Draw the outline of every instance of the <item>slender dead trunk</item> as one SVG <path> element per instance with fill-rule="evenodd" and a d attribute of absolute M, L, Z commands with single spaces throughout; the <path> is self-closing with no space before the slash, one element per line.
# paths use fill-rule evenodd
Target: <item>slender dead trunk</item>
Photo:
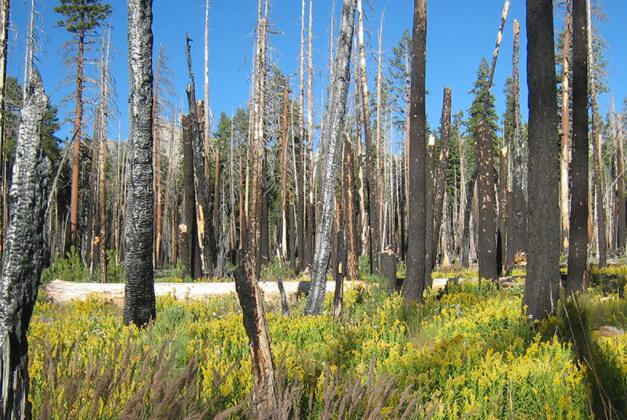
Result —
<path fill-rule="evenodd" d="M 266 322 L 262 296 L 258 284 L 258 275 L 259 271 L 257 253 L 261 245 L 261 237 L 259 203 L 261 201 L 264 151 L 264 129 L 263 111 L 265 88 L 265 65 L 267 38 L 267 10 L 262 14 L 260 0 L 259 6 L 255 60 L 252 119 L 253 123 L 249 146 L 250 156 L 250 204 L 247 219 L 247 240 L 245 246 L 238 251 L 238 264 L 235 275 L 237 293 L 243 313 L 243 323 L 248 337 L 252 360 L 253 380 L 253 402 L 258 412 L 264 412 L 271 416 L 279 407 L 269 335 Z"/>
<path fill-rule="evenodd" d="M 77 43 L 78 51 L 76 64 L 77 68 L 76 81 L 76 97 L 73 134 L 72 141 L 71 195 L 70 210 L 70 237 L 72 245 L 78 246 L 78 216 L 79 196 L 80 174 L 80 144 L 82 137 L 83 111 L 84 56 L 85 40 L 85 36 L 84 32 L 79 32 Z"/>
<path fill-rule="evenodd" d="M 153 97 L 152 125 L 154 148 L 153 152 L 154 178 L 154 191 L 155 201 L 154 205 L 155 217 L 155 228 L 154 260 L 153 262 L 156 267 L 160 262 L 162 230 L 162 207 L 161 198 L 162 194 L 161 190 L 162 186 L 161 175 L 161 149 L 159 125 L 159 93 L 160 74 L 162 63 L 162 57 L 160 53 L 156 66 L 154 82 Z"/>
<path fill-rule="evenodd" d="M 334 215 L 334 203 L 337 175 L 342 143 L 342 135 L 346 111 L 348 88 L 350 81 L 350 63 L 354 26 L 355 4 L 357 0 L 343 0 L 337 51 L 333 76 L 330 87 L 330 95 L 326 119 L 328 126 L 322 133 L 328 137 L 321 140 L 325 146 L 325 158 L 322 164 L 321 212 L 318 223 L 315 246 L 314 262 L 312 272 L 312 280 L 306 312 L 308 314 L 318 314 L 322 311 L 326 287 L 326 277 L 330 253 L 331 238 Z"/>
<path fill-rule="evenodd" d="M 620 255 L 625 254 L 626 238 L 626 220 L 625 195 L 625 182 L 624 147 L 624 139 L 622 113 L 618 113 L 616 116 L 617 129 L 615 134 L 616 148 L 617 196 L 617 247 Z"/>
<path fill-rule="evenodd" d="M 385 249 L 385 229 L 386 225 L 384 212 L 385 204 L 385 172 L 384 174 L 385 151 L 383 133 L 382 88 L 383 90 L 382 75 L 382 61 L 383 56 L 382 49 L 382 39 L 384 15 L 382 12 L 378 34 L 377 76 L 376 83 L 376 163 L 376 174 L 374 178 L 377 185 L 375 189 L 376 195 L 374 195 L 375 199 L 377 216 L 376 220 L 378 225 L 377 230 L 373 230 L 374 235 L 379 238 L 375 243 L 377 246 L 373 251 L 375 271 L 380 273 L 378 260 L 379 254 Z"/>
<path fill-rule="evenodd" d="M 560 171 L 560 205 L 561 225 L 562 251 L 567 252 L 569 245 L 568 239 L 569 233 L 569 182 L 568 173 L 570 161 L 570 103 L 569 94 L 570 84 L 571 24 L 572 1 L 567 0 L 567 8 L 565 22 L 564 41 L 562 63 L 561 120 L 561 148 Z"/>
<path fill-rule="evenodd" d="M 526 144 L 521 132 L 520 105 L 519 96 L 520 88 L 518 64 L 519 60 L 519 49 L 520 25 L 518 21 L 514 19 L 513 26 L 513 81 L 512 86 L 514 101 L 514 144 L 513 151 L 514 155 L 513 160 L 513 196 L 514 218 L 513 246 L 515 255 L 525 252 L 527 248 L 527 198 L 525 193 L 526 183 L 526 170 L 525 166 Z"/>
<path fill-rule="evenodd" d="M 107 140 L 108 111 L 107 103 L 108 99 L 109 65 L 110 34 L 108 32 L 106 43 L 103 52 L 101 86 L 101 95 L 102 95 L 100 107 L 101 128 L 100 133 L 98 164 L 98 223 L 99 227 L 98 240 L 99 257 L 100 281 L 104 283 L 107 282 L 107 252 L 106 254 L 107 234 L 106 204 L 106 166 L 108 139 Z"/>
<path fill-rule="evenodd" d="M 528 261 L 523 304 L 527 306 L 526 315 L 533 320 L 545 319 L 554 309 L 558 298 L 560 272 L 559 261 L 560 248 L 559 187 L 559 168 L 560 148 L 559 144 L 557 104 L 555 85 L 554 33 L 553 28 L 553 5 L 551 0 L 528 0 L 527 5 L 526 26 L 528 38 L 527 51 L 527 65 L 529 100 L 529 164 L 528 168 L 529 192 L 529 235 L 535 243 L 528 251 Z"/>
<path fill-rule="evenodd" d="M 10 192 L 12 205 L 0 288 L 0 348 L 1 352 L 0 369 L 1 382 L 0 395 L 0 419 L 31 419 L 31 404 L 28 399 L 29 387 L 27 331 L 36 301 L 44 258 L 43 229 L 46 209 L 47 181 L 50 170 L 50 162 L 42 157 L 41 134 L 40 129 L 47 105 L 47 100 L 39 74 L 34 71 L 26 91 L 17 141 L 16 159 L 13 169 L 13 181 Z"/>
<path fill-rule="evenodd" d="M 434 196 L 434 182 L 435 176 L 434 172 L 435 158 L 435 135 L 429 134 L 427 142 L 426 153 L 425 184 L 425 200 L 426 202 L 425 209 L 425 268 L 424 277 L 425 287 L 429 288 L 432 283 L 431 274 L 432 268 L 432 263 L 436 260 L 433 249 L 434 233 L 434 207 L 435 203 Z"/>
<path fill-rule="evenodd" d="M 316 178 L 315 174 L 316 164 L 314 160 L 313 145 L 314 133 L 313 110 L 313 0 L 309 0 L 308 31 L 307 66 L 307 134 L 304 153 L 309 156 L 308 164 L 304 163 L 304 173 L 310 170 L 310 175 L 305 177 L 305 184 L 307 184 L 307 179 L 310 181 L 308 187 L 308 200 L 305 211 L 306 217 L 306 246 L 305 251 L 307 263 L 311 266 L 313 266 L 316 221 L 314 212 L 316 207 L 314 202 L 315 192 Z M 323 149 L 326 146 L 324 142 L 320 143 Z M 307 162 L 307 158 L 305 156 L 302 161 Z"/>
<path fill-rule="evenodd" d="M 421 301 L 425 285 L 424 273 L 426 272 L 426 211 L 424 203 L 426 202 L 426 121 L 425 98 L 426 56 L 427 14 L 426 0 L 414 0 L 413 28 L 412 37 L 412 62 L 410 124 L 410 134 L 408 150 L 408 229 L 407 270 L 402 292 L 405 300 L 412 302 Z"/>
<path fill-rule="evenodd" d="M 209 74 L 209 17 L 210 1 L 206 0 L 205 5 L 204 43 L 204 110 L 203 114 L 204 118 L 204 122 L 203 126 L 204 130 L 204 146 L 207 158 L 205 164 L 207 170 L 209 170 L 209 162 L 211 147 L 211 120 L 210 97 Z M 219 195 L 219 188 L 213 190 L 216 197 Z M 215 203 L 221 202 L 216 198 Z M 219 185 L 216 180 L 216 186 L 220 186 Z M 219 171 L 217 167 L 215 171 Z M 219 206 L 216 203 L 216 208 Z M 217 146 L 216 149 L 220 149 Z"/>
<path fill-rule="evenodd" d="M 589 163 L 588 159 L 589 149 L 588 126 L 588 48 L 587 1 L 573 1 L 573 39 L 572 46 L 573 54 L 572 77 L 572 112 L 573 116 L 572 129 L 571 197 L 570 205 L 568 271 L 566 289 L 568 293 L 584 290 L 587 284 L 587 277 L 588 266 L 587 262 L 589 203 Z"/>
<path fill-rule="evenodd" d="M 130 119 L 127 211 L 125 223 L 125 238 L 126 256 L 125 260 L 126 276 L 124 311 L 124 324 L 133 323 L 142 327 L 156 318 L 153 263 L 153 228 L 154 218 L 152 150 L 153 146 L 152 131 L 153 84 L 152 63 L 153 36 L 152 31 L 152 0 L 128 0 L 128 39 L 130 84 L 129 115 Z"/>
<path fill-rule="evenodd" d="M 377 269 L 376 258 L 377 260 L 380 246 L 380 239 L 379 212 L 377 201 L 378 176 L 376 170 L 377 166 L 376 162 L 377 154 L 376 145 L 373 141 L 372 137 L 370 104 L 367 73 L 366 68 L 366 58 L 364 36 L 364 15 L 363 11 L 362 0 L 357 0 L 358 22 L 357 38 L 359 55 L 359 86 L 361 89 L 361 114 L 365 140 L 365 172 L 364 176 L 366 184 L 366 199 L 368 203 L 368 227 L 370 267 L 371 271 L 376 273 Z"/>
<path fill-rule="evenodd" d="M 289 83 L 286 82 L 283 95 L 282 123 L 281 127 L 280 148 L 280 201 L 281 223 L 281 256 L 284 261 L 288 256 L 288 228 L 287 205 L 288 194 L 287 187 L 287 157 L 289 126 Z"/>
<path fill-rule="evenodd" d="M 358 249 L 354 204 L 354 160 L 351 145 L 350 136 L 345 133 L 344 148 L 344 193 L 343 197 L 344 203 L 344 214 L 346 238 L 346 265 L 344 270 L 348 281 L 358 280 L 359 276 L 358 271 Z"/>

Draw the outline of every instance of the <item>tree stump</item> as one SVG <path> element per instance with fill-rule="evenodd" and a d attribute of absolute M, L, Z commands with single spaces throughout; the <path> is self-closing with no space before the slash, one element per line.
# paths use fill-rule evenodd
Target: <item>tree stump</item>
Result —
<path fill-rule="evenodd" d="M 397 257 L 392 251 L 387 250 L 379 255 L 379 259 L 381 274 L 387 281 L 388 287 L 388 293 L 392 293 L 396 291 L 396 279 Z"/>

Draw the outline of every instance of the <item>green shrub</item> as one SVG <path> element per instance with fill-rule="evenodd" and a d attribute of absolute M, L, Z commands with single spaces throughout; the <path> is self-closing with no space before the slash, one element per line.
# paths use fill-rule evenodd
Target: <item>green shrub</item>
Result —
<path fill-rule="evenodd" d="M 64 257 L 57 257 L 53 259 L 51 265 L 43 270 L 41 278 L 42 283 L 45 284 L 57 279 L 59 280 L 79 282 L 86 282 L 91 280 L 91 275 L 82 263 L 80 255 L 77 253 L 76 249 L 73 245 Z"/>

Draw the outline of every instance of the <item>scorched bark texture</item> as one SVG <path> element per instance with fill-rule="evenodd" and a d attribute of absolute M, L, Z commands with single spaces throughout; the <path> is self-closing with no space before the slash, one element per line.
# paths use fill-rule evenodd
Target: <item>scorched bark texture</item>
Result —
<path fill-rule="evenodd" d="M 528 145 L 529 143 L 528 184 L 528 235 L 533 244 L 528 250 L 528 261 L 523 304 L 527 306 L 527 314 L 530 319 L 543 319 L 555 309 L 558 289 L 556 285 L 560 278 L 559 263 L 560 245 L 559 176 L 560 142 L 558 132 L 558 122 L 554 49 L 553 18 L 553 6 L 551 0 L 527 0 L 527 74 L 529 114 Z"/>
<path fill-rule="evenodd" d="M 330 90 L 330 97 L 326 120 L 330 126 L 323 133 L 322 143 L 325 147 L 326 154 L 322 166 L 321 210 L 315 240 L 315 251 L 312 272 L 312 282 L 306 312 L 310 314 L 317 314 L 322 311 L 326 286 L 326 278 L 331 248 L 331 237 L 333 229 L 335 207 L 334 203 L 339 161 L 342 150 L 342 131 L 344 127 L 348 89 L 350 81 L 350 61 L 354 28 L 354 23 L 356 0 L 343 0 L 340 31 L 336 58 Z"/>
<path fill-rule="evenodd" d="M 154 213 L 153 190 L 153 155 L 152 120 L 153 94 L 152 54 L 153 41 L 152 27 L 152 0 L 128 0 L 128 45 L 130 82 L 129 115 L 130 127 L 129 140 L 127 207 L 125 233 L 126 259 L 125 257 L 126 279 L 124 310 L 124 324 L 134 323 L 139 326 L 145 325 L 156 317 L 153 264 L 153 219 Z"/>
<path fill-rule="evenodd" d="M 0 290 L 0 343 L 2 354 L 0 365 L 1 384 L 0 393 L 0 419 L 29 419 L 31 415 L 31 405 L 28 399 L 29 388 L 27 331 L 35 303 L 43 264 L 44 241 L 43 236 L 44 215 L 46 210 L 47 180 L 50 168 L 48 160 L 42 157 L 40 126 L 47 106 L 47 101 L 39 74 L 35 71 L 31 77 L 31 82 L 26 90 L 26 96 L 22 110 L 10 196 L 11 210 Z"/>

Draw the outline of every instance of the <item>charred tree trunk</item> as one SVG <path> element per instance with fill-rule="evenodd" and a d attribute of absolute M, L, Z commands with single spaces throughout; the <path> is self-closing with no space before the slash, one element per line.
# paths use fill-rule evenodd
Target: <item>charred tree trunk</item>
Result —
<path fill-rule="evenodd" d="M 554 52 L 553 7 L 551 0 L 528 0 L 526 21 L 528 38 L 527 51 L 527 65 L 529 100 L 529 167 L 528 171 L 529 187 L 529 235 L 535 243 L 528 251 L 528 263 L 523 304 L 527 306 L 527 315 L 534 320 L 543 319 L 555 309 L 558 294 L 560 240 L 559 191 L 559 164 L 560 154 L 557 106 L 555 83 L 556 78 Z"/>
<path fill-rule="evenodd" d="M 128 0 L 128 39 L 130 86 L 129 113 L 130 124 L 129 141 L 129 162 L 126 223 L 125 224 L 125 242 L 126 256 L 125 260 L 126 276 L 124 311 L 124 324 L 134 323 L 139 326 L 144 326 L 156 317 L 153 263 L 153 233 L 154 213 L 153 190 L 153 171 L 152 160 L 153 154 L 152 123 L 153 91 L 152 56 L 153 37 L 152 32 L 152 0 Z"/>
<path fill-rule="evenodd" d="M 572 110 L 573 116 L 572 133 L 571 193 L 568 268 L 568 274 L 566 288 L 568 293 L 584 290 L 587 284 L 587 258 L 588 236 L 589 198 L 589 165 L 588 156 L 589 150 L 588 127 L 588 49 L 587 5 L 587 1 L 573 1 L 573 40 L 572 93 Z"/>
<path fill-rule="evenodd" d="M 186 53 L 190 82 L 187 88 L 188 103 L 191 122 L 191 133 L 193 149 L 194 182 L 198 236 L 198 241 L 201 251 L 201 258 L 203 265 L 203 269 L 210 276 L 213 272 L 215 261 L 215 237 L 212 220 L 213 211 L 211 197 L 206 177 L 206 160 L 205 155 L 206 151 L 200 134 L 200 130 L 195 93 L 195 83 L 192 69 L 190 39 L 187 37 L 186 49 Z"/>
<path fill-rule="evenodd" d="M 431 260 L 427 262 L 433 268 L 436 262 L 437 252 L 441 229 L 443 213 L 443 207 L 446 185 L 446 171 L 448 159 L 451 128 L 451 103 L 452 101 L 450 88 L 444 88 L 443 99 L 443 105 L 440 125 L 441 129 L 441 140 L 437 174 L 435 178 L 433 232 L 433 236 L 431 244 L 432 254 Z"/>
<path fill-rule="evenodd" d="M 236 288 L 243 315 L 243 322 L 248 338 L 251 352 L 253 377 L 253 403 L 256 407 L 256 411 L 272 417 L 279 407 L 270 342 L 263 304 L 263 296 L 258 284 L 258 274 L 260 269 L 256 256 L 261 240 L 259 205 L 262 193 L 261 186 L 263 171 L 264 147 L 264 131 L 263 110 L 265 86 L 265 69 L 267 22 L 267 8 L 262 16 L 260 0 L 259 4 L 253 97 L 253 109 L 250 151 L 250 205 L 247 218 L 246 244 L 238 252 L 238 264 L 235 274 Z"/>
<path fill-rule="evenodd" d="M 410 123 L 410 134 L 408 150 L 408 229 L 407 272 L 405 281 L 403 285 L 403 295 L 407 301 L 421 301 L 425 285 L 424 275 L 426 268 L 425 250 L 426 228 L 426 215 L 425 211 L 426 193 L 425 167 L 426 163 L 426 125 L 425 92 L 426 48 L 427 22 L 427 13 L 426 0 L 414 0 L 413 30 L 412 37 L 412 67 L 411 90 Z"/>
<path fill-rule="evenodd" d="M 325 146 L 326 152 L 322 170 L 321 213 L 319 219 L 316 237 L 314 262 L 312 272 L 312 281 L 306 310 L 307 314 L 318 314 L 322 311 L 326 286 L 326 277 L 330 253 L 330 246 L 334 215 L 334 200 L 342 142 L 342 133 L 346 111 L 348 87 L 350 80 L 350 61 L 354 28 L 355 0 L 343 0 L 340 29 L 336 59 L 330 89 L 330 97 L 326 120 L 328 124 L 328 128 L 322 132 L 327 136 L 321 140 Z"/>
<path fill-rule="evenodd" d="M 46 207 L 47 183 L 50 167 L 48 160 L 43 157 L 40 128 L 47 106 L 47 100 L 40 77 L 34 70 L 26 90 L 17 142 L 16 159 L 13 169 L 13 181 L 10 192 L 12 206 L 7 235 L 7 245 L 5 253 L 0 291 L 0 343 L 2 355 L 0 362 L 0 374 L 2 379 L 0 391 L 0 419 L 31 419 L 31 404 L 28 400 L 29 386 L 27 332 L 35 303 L 44 262 L 44 248 L 43 229 Z"/>
<path fill-rule="evenodd" d="M 0 3 L 0 153 L 1 157 L 0 168 L 2 181 L 0 186 L 2 211 L 0 215 L 0 220 L 1 224 L 0 231 L 0 265 L 2 264 L 8 217 L 8 197 L 6 192 L 8 188 L 8 175 L 6 170 L 7 154 L 7 145 L 5 129 L 5 113 L 6 91 L 6 73 L 7 59 L 10 0 L 1 0 Z"/>
<path fill-rule="evenodd" d="M 496 207 L 495 192 L 495 174 L 493 157 L 494 155 L 494 140 L 490 134 L 485 122 L 482 120 L 479 124 L 479 131 L 477 141 L 477 183 L 479 203 L 479 217 L 478 224 L 479 230 L 477 251 L 479 267 L 479 278 L 494 281 L 498 279 L 499 270 L 497 266 Z"/>
<path fill-rule="evenodd" d="M 198 249 L 196 220 L 196 210 L 194 186 L 193 149 L 191 135 L 191 122 L 189 116 L 182 116 L 182 139 L 183 161 L 183 202 L 182 223 L 178 226 L 181 242 L 179 247 L 182 261 L 186 271 L 186 275 L 194 279 L 202 277 L 202 270 L 197 267 L 195 263 Z"/>

